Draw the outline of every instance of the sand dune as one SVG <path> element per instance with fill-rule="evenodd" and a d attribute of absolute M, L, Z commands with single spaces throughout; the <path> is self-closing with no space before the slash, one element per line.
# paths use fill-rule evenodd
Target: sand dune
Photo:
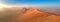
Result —
<path fill-rule="evenodd" d="M 1 14 L 5 15 L 1 17 L 3 17 L 2 20 L 3 18 L 2 22 L 60 22 L 60 16 L 57 16 L 57 15 L 46 12 L 43 11 L 39 9 L 35 8 L 28 8 L 30 9 L 26 8 L 8 8 L 7 10 L 7 8 L 3 10 L 5 11 Z"/>

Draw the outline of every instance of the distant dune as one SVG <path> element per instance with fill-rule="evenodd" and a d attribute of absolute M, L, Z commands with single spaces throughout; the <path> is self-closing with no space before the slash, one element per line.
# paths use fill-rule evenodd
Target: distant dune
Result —
<path fill-rule="evenodd" d="M 1 16 L 2 18 L 1 22 L 60 22 L 60 16 L 59 16 L 55 14 L 53 14 L 57 11 L 52 10 L 52 9 L 47 11 L 47 12 L 44 10 L 43 10 L 36 8 L 27 8 L 15 7 L 17 8 L 13 7 L 15 8 L 4 8 L 4 10 L 0 15 L 3 15 Z M 53 13 L 49 13 L 49 12 L 53 12 Z"/>

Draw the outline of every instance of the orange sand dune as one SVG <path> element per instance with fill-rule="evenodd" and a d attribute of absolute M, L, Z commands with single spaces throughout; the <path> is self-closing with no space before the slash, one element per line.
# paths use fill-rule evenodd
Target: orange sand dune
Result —
<path fill-rule="evenodd" d="M 28 10 L 27 10 L 25 14 L 22 16 L 20 17 L 24 20 L 21 21 L 26 22 L 60 22 L 59 18 L 60 20 L 60 16 L 55 16 L 55 15 L 44 12 L 41 11 L 37 9 L 30 9 Z"/>
<path fill-rule="evenodd" d="M 15 7 L 14 9 L 13 8 L 12 9 L 7 9 L 6 11 L 3 11 L 5 12 L 4 15 L 7 15 L 6 17 L 3 18 L 4 20 L 3 22 L 60 22 L 60 16 L 57 16 L 55 14 L 49 14 L 50 13 L 45 12 L 35 8 L 32 8 L 32 9 L 27 9 L 25 8 L 25 9 L 21 9 L 19 8 L 19 9 L 18 8 L 16 9 Z M 10 12 L 12 16 L 9 16 L 10 14 L 9 15 L 8 14 Z M 13 9 L 13 10 L 12 9 Z M 26 10 L 25 9 L 26 9 Z M 49 11 L 48 11 L 49 12 Z M 6 14 L 5 13 L 6 13 Z"/>

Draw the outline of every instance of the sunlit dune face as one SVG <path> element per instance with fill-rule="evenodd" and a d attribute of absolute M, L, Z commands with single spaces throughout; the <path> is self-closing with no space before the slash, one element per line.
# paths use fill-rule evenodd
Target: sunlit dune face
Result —
<path fill-rule="evenodd" d="M 44 15 L 43 12 L 36 9 L 32 9 L 28 10 L 25 14 L 31 16 L 38 15 L 39 13 L 42 17 Z M 45 14 L 47 14 L 46 12 Z M 29 13 L 28 14 L 28 12 L 29 12 Z"/>
<path fill-rule="evenodd" d="M 27 10 L 23 16 L 22 15 L 20 19 L 20 16 L 19 18 L 22 22 L 60 22 L 59 20 L 60 18 L 60 16 L 55 16 L 57 15 L 47 13 L 42 11 L 40 11 L 36 9 L 29 9 L 31 10 Z"/>
<path fill-rule="evenodd" d="M 22 16 L 21 17 L 23 20 L 21 20 L 26 22 L 27 21 L 27 22 L 40 22 L 40 21 L 43 21 L 43 18 L 46 18 L 46 16 L 48 16 L 48 13 L 43 12 L 36 9 L 30 9 L 25 12 L 25 14 Z M 42 19 L 42 20 L 41 19 Z"/>

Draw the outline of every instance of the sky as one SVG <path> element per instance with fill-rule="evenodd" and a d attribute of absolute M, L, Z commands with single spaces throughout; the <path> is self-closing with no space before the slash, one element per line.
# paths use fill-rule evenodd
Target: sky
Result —
<path fill-rule="evenodd" d="M 0 10 L 5 7 L 10 7 L 14 6 L 12 7 L 17 6 L 23 6 L 21 7 L 26 6 L 24 7 L 34 6 L 45 7 L 46 6 L 51 8 L 54 7 L 58 7 L 56 8 L 60 7 L 60 0 L 0 0 Z"/>
<path fill-rule="evenodd" d="M 18 6 L 23 6 L 27 7 L 32 6 L 39 6 L 44 8 L 47 8 L 45 6 L 52 8 L 52 6 L 55 10 L 55 7 L 59 9 L 60 9 L 60 0 L 0 0 L 0 9 L 1 11 L 3 7 L 7 7 Z M 43 9 L 45 10 L 47 9 Z"/>
<path fill-rule="evenodd" d="M 14 5 L 60 5 L 60 0 L 3 0 L 4 3 Z"/>
<path fill-rule="evenodd" d="M 60 0 L 0 0 L 1 1 L 0 4 L 9 5 L 25 5 L 26 6 L 33 5 L 36 6 L 34 5 L 39 6 L 60 6 Z"/>

